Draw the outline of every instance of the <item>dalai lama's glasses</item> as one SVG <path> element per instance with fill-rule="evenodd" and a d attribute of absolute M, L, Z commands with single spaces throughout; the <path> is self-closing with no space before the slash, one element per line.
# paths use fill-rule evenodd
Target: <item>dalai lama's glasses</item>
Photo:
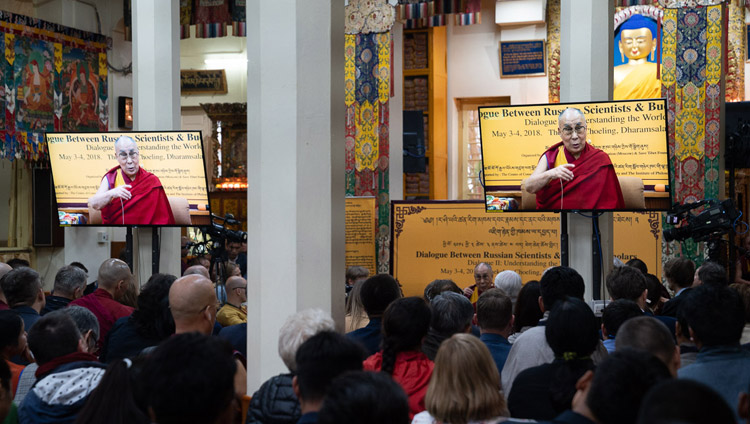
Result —
<path fill-rule="evenodd" d="M 582 135 L 586 130 L 586 126 L 584 125 L 576 125 L 575 128 L 567 127 L 563 127 L 561 131 L 563 135 L 567 136 L 571 136 L 575 130 L 576 134 Z"/>
<path fill-rule="evenodd" d="M 138 158 L 139 154 L 137 151 L 130 151 L 129 153 L 123 151 L 118 154 L 118 158 L 122 160 L 127 160 L 128 156 L 132 160 L 134 160 Z"/>

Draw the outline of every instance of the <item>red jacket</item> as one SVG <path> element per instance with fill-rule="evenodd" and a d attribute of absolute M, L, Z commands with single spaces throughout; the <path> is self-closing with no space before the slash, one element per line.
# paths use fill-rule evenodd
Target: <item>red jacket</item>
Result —
<path fill-rule="evenodd" d="M 410 409 L 410 421 L 416 414 L 425 410 L 425 404 L 424 399 L 434 366 L 434 363 L 424 354 L 420 351 L 398 352 L 392 376 L 394 380 L 400 384 L 408 396 Z M 382 364 L 382 350 L 366 359 L 363 364 L 363 369 L 369 371 L 380 371 Z"/>

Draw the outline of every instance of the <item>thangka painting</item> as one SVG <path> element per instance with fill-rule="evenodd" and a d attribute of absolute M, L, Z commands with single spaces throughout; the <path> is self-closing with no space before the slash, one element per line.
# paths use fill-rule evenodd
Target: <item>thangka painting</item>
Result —
<path fill-rule="evenodd" d="M 106 37 L 28 17 L 0 11 L 0 71 L 0 158 L 46 161 L 47 151 L 43 141 L 47 131 L 106 131 L 108 127 Z"/>

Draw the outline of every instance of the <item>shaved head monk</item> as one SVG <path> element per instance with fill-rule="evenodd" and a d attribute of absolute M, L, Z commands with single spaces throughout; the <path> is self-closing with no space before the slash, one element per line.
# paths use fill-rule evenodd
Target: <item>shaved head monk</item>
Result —
<path fill-rule="evenodd" d="M 140 164 L 139 150 L 133 138 L 123 135 L 117 139 L 114 145 L 118 165 L 107 172 L 102 179 L 97 193 L 88 200 L 88 208 L 101 210 L 102 224 L 142 225 L 149 224 L 175 224 L 171 208 L 163 187 L 158 177 L 142 168 Z"/>
<path fill-rule="evenodd" d="M 99 347 L 103 341 L 116 320 L 128 316 L 133 312 L 134 308 L 121 303 L 127 298 L 135 299 L 135 285 L 134 278 L 127 263 L 119 259 L 112 258 L 104 261 L 101 265 L 98 272 L 98 289 L 90 294 L 70 302 L 70 305 L 82 306 L 90 310 L 98 319 L 100 327 Z"/>
<path fill-rule="evenodd" d="M 242 304 L 247 301 L 247 281 L 243 278 L 239 276 L 234 276 L 227 279 L 226 284 L 227 300 L 225 304 L 219 311 L 217 316 L 217 320 L 221 325 L 225 327 L 238 324 L 247 323 L 247 313 L 246 309 Z"/>
<path fill-rule="evenodd" d="M 175 324 L 175 334 L 197 331 L 202 334 L 211 335 L 216 318 L 218 302 L 212 283 L 209 279 L 201 275 L 194 274 L 182 277 L 176 280 L 172 285 L 169 292 L 169 305 Z"/>
<path fill-rule="evenodd" d="M 183 276 L 194 275 L 200 275 L 205 277 L 206 278 L 210 279 L 210 276 L 207 268 L 202 265 L 194 265 L 185 269 L 184 273 L 183 271 Z"/>
<path fill-rule="evenodd" d="M 624 200 L 614 167 L 607 153 L 593 146 L 587 138 L 587 123 L 583 112 L 575 108 L 567 108 L 559 116 L 558 134 L 562 140 L 547 149 L 541 157 L 535 170 L 522 184 L 529 193 L 536 193 L 537 210 L 582 209 L 586 210 L 601 209 L 624 209 Z"/>

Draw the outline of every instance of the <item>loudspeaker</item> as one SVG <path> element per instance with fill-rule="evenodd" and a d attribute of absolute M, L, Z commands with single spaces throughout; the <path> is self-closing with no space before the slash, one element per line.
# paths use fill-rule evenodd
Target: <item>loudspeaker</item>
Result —
<path fill-rule="evenodd" d="M 48 168 L 34 168 L 32 171 L 32 201 L 33 219 L 32 221 L 33 229 L 32 233 L 33 243 L 34 247 L 64 247 L 64 233 L 62 227 L 60 227 L 58 219 L 57 207 L 52 179 L 51 170 Z"/>
<path fill-rule="evenodd" d="M 403 111 L 403 173 L 426 173 L 425 142 L 423 111 Z"/>

